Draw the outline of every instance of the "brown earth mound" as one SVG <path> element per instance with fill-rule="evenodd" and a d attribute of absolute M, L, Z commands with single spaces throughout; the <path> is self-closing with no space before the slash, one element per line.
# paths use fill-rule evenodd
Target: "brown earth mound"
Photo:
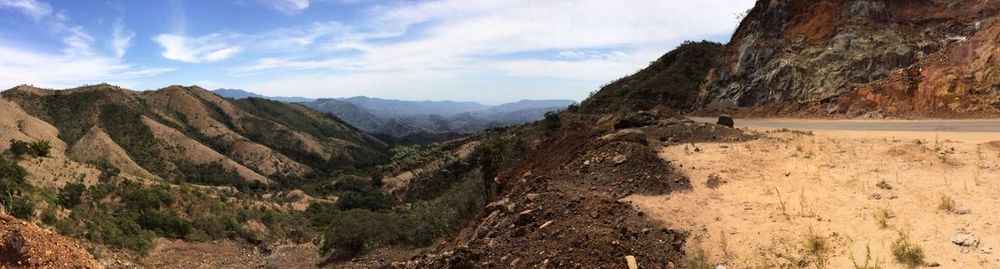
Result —
<path fill-rule="evenodd" d="M 657 268 L 683 265 L 685 260 L 684 245 L 687 232 L 665 228 L 628 203 L 617 200 L 622 196 L 633 193 L 664 194 L 689 188 L 690 182 L 672 166 L 657 157 L 655 150 L 668 143 L 693 142 L 708 140 L 734 141 L 754 138 L 735 129 L 675 120 L 666 120 L 656 125 L 623 130 L 615 133 L 609 124 L 594 125 L 596 118 L 563 113 L 563 129 L 531 152 L 521 163 L 501 172 L 496 179 L 503 189 L 499 199 L 486 207 L 485 216 L 448 242 L 413 258 L 409 261 L 393 263 L 388 267 L 409 268 L 522 268 L 543 267 L 566 268 L 625 268 L 627 256 L 633 256 L 641 266 Z"/>
<path fill-rule="evenodd" d="M 0 267 L 7 268 L 104 268 L 95 262 L 92 256 L 79 245 L 72 240 L 24 221 L 12 217 L 5 214 L 0 214 Z"/>

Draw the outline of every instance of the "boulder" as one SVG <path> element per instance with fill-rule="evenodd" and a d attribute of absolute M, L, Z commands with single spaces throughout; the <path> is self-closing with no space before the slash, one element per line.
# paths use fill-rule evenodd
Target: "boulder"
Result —
<path fill-rule="evenodd" d="M 959 233 L 953 238 L 952 243 L 964 247 L 973 247 L 979 245 L 979 239 L 975 235 L 967 233 Z"/>
<path fill-rule="evenodd" d="M 725 126 L 730 127 L 734 127 L 734 121 L 732 117 L 727 115 L 719 115 L 718 119 L 716 124 Z"/>
<path fill-rule="evenodd" d="M 637 112 L 627 115 L 620 119 L 615 123 L 614 128 L 617 129 L 622 129 L 640 127 L 656 124 L 656 120 L 652 113 L 646 112 Z"/>

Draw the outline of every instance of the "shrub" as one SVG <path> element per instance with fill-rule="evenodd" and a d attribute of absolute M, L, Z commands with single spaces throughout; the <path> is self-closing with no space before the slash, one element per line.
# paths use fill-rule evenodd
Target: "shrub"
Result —
<path fill-rule="evenodd" d="M 58 220 L 58 215 L 57 217 L 56 212 L 53 207 L 48 207 L 47 209 L 43 211 L 40 217 L 40 219 L 44 224 L 49 225 L 54 225 L 56 224 Z"/>
<path fill-rule="evenodd" d="M 338 208 L 342 210 L 348 210 L 357 208 L 366 209 L 374 211 L 381 211 L 391 209 L 394 204 L 394 200 L 390 196 L 375 192 L 345 192 L 337 201 Z"/>
<path fill-rule="evenodd" d="M 25 220 L 30 220 L 34 216 L 35 206 L 30 200 L 23 197 L 21 198 L 13 200 L 11 204 L 9 209 L 11 215 L 17 218 Z"/>
<path fill-rule="evenodd" d="M 806 256 L 813 258 L 818 268 L 823 268 L 826 264 L 826 257 L 830 247 L 826 237 L 821 236 L 815 233 L 810 226 L 807 233 L 806 233 L 803 247 L 803 251 Z"/>
<path fill-rule="evenodd" d="M 136 221 L 142 228 L 153 231 L 158 234 L 175 238 L 182 238 L 187 235 L 191 225 L 181 219 L 174 212 L 165 212 L 154 210 L 144 210 L 139 212 L 136 217 Z"/>
<path fill-rule="evenodd" d="M 9 148 L 10 153 L 15 157 L 20 157 L 31 152 L 28 142 L 12 139 L 8 142 L 10 143 Z"/>
<path fill-rule="evenodd" d="M 22 167 L 16 163 L 2 159 L 0 159 L 0 179 L 7 179 L 14 183 L 24 183 L 24 179 L 27 175 L 27 171 Z"/>
<path fill-rule="evenodd" d="M 900 231 L 898 237 L 891 245 L 891 251 L 897 262 L 910 266 L 917 266 L 923 263 L 924 255 L 921 247 L 909 241 L 908 234 Z"/>
<path fill-rule="evenodd" d="M 355 256 L 382 245 L 398 241 L 403 237 L 399 229 L 399 218 L 389 213 L 372 212 L 367 210 L 354 209 L 336 214 L 329 222 L 321 247 L 322 252 L 331 253 L 334 258 Z"/>
<path fill-rule="evenodd" d="M 942 195 L 939 202 L 938 207 L 939 210 L 942 210 L 950 212 L 954 210 L 956 206 L 956 201 L 955 203 L 954 199 L 947 195 Z"/>
<path fill-rule="evenodd" d="M 86 190 L 86 186 L 81 183 L 67 183 L 64 187 L 59 190 L 58 196 L 57 200 L 59 204 L 65 208 L 70 209 L 81 203 L 82 196 Z"/>
<path fill-rule="evenodd" d="M 890 208 L 880 208 L 874 215 L 874 216 L 879 227 L 884 229 L 888 227 L 889 226 L 888 221 L 889 219 L 894 217 L 894 215 Z"/>
<path fill-rule="evenodd" d="M 150 188 L 144 188 L 140 186 L 132 186 L 124 193 L 123 200 L 134 210 L 158 209 L 162 206 L 172 204 L 174 201 L 174 197 L 171 193 L 167 192 L 166 187 L 161 186 Z M 139 183 L 130 183 L 134 185 Z"/>
<path fill-rule="evenodd" d="M 45 157 L 49 156 L 50 150 L 51 148 L 49 140 L 36 140 L 29 143 L 29 147 L 31 154 L 37 157 Z"/>
<path fill-rule="evenodd" d="M 10 147 L 9 151 L 16 157 L 20 157 L 27 154 L 36 157 L 45 157 L 49 156 L 50 150 L 51 148 L 49 140 L 36 140 L 31 142 L 27 142 L 14 139 L 10 139 Z"/>

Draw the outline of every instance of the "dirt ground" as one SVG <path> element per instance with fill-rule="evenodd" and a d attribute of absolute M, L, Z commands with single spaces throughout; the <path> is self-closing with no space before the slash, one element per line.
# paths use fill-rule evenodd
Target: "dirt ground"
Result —
<path fill-rule="evenodd" d="M 119 267 L 126 268 L 138 266 L 152 268 L 309 268 L 315 268 L 321 262 L 317 247 L 311 244 L 284 244 L 266 247 L 251 248 L 231 241 L 202 242 L 186 242 L 179 240 L 156 239 L 156 248 L 151 250 L 149 254 L 135 264 L 127 263 L 111 263 L 108 267 Z"/>
<path fill-rule="evenodd" d="M 824 131 L 823 132 L 769 131 L 760 139 L 745 142 L 677 144 L 661 148 L 660 157 L 678 168 L 690 178 L 692 189 L 658 196 L 633 195 L 625 198 L 664 226 L 691 232 L 684 249 L 690 259 L 704 253 L 712 263 L 722 263 L 731 268 L 785 268 L 805 264 L 822 264 L 829 268 L 848 268 L 869 258 L 869 264 L 879 263 L 885 268 L 903 268 L 889 249 L 900 233 L 908 234 L 911 242 L 921 247 L 925 255 L 924 265 L 938 265 L 944 268 L 1000 268 L 1000 244 L 1000 222 L 994 217 L 1000 215 L 1000 196 L 995 194 L 1000 185 L 1000 142 L 987 142 L 992 139 L 1000 139 L 1000 135 L 987 133 Z M 953 242 L 960 235 L 972 235 L 975 240 L 968 240 L 963 247 Z M 951 209 L 940 209 L 943 199 L 954 200 Z M 808 247 L 807 242 L 820 242 L 822 248 Z"/>

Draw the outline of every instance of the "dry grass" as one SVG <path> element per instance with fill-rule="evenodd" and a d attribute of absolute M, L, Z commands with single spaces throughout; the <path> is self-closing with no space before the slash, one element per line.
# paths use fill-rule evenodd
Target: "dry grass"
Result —
<path fill-rule="evenodd" d="M 827 264 L 828 259 L 827 257 L 831 247 L 826 237 L 816 234 L 811 226 L 805 235 L 802 250 L 804 256 L 804 260 L 811 261 L 818 268 L 825 268 Z"/>
<path fill-rule="evenodd" d="M 854 258 L 852 254 L 851 258 L 852 262 L 855 269 L 884 269 L 883 263 L 881 260 L 872 257 L 870 245 L 866 244 L 865 249 L 865 257 L 862 263 L 858 263 Z"/>
<path fill-rule="evenodd" d="M 956 207 L 956 203 L 954 199 L 947 195 L 942 195 L 938 204 L 938 209 L 941 210 L 948 212 L 953 212 Z"/>
<path fill-rule="evenodd" d="M 711 262 L 710 255 L 706 249 L 699 248 L 690 256 L 685 267 L 685 268 L 690 269 L 714 269 L 715 265 Z"/>
<path fill-rule="evenodd" d="M 884 229 L 889 227 L 889 219 L 894 218 L 894 213 L 890 208 L 886 207 L 887 208 L 880 208 L 874 215 L 879 228 Z"/>
<path fill-rule="evenodd" d="M 781 211 L 786 220 L 789 220 L 790 218 L 787 212 L 786 208 L 786 204 L 784 200 L 782 199 L 780 190 L 776 187 L 774 187 L 774 190 L 777 195 L 778 200 Z"/>
<path fill-rule="evenodd" d="M 924 254 L 923 249 L 918 245 L 911 242 L 907 233 L 901 231 L 898 233 L 898 237 L 891 245 L 891 251 L 897 262 L 912 267 L 913 267 L 923 264 Z"/>

